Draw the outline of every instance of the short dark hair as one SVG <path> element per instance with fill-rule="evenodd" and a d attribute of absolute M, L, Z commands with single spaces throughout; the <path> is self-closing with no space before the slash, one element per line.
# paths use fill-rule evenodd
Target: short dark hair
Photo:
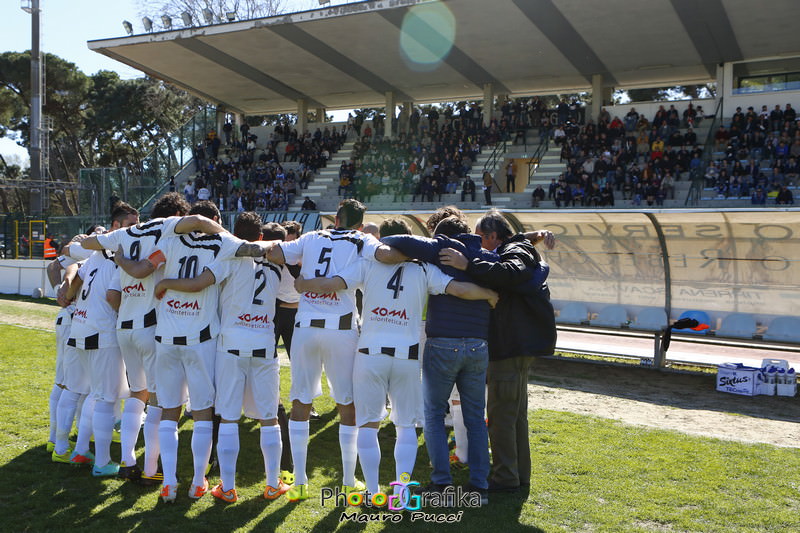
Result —
<path fill-rule="evenodd" d="M 295 235 L 300 236 L 302 232 L 302 225 L 298 221 L 294 220 L 285 220 L 280 224 L 286 231 L 287 236 L 290 235 Z"/>
<path fill-rule="evenodd" d="M 279 240 L 284 241 L 287 235 L 287 231 L 285 227 L 279 223 L 273 222 L 268 222 L 262 226 L 261 232 L 263 240 Z"/>
<path fill-rule="evenodd" d="M 336 216 L 338 218 L 340 226 L 347 229 L 351 229 L 356 228 L 362 224 L 363 220 L 363 216 L 367 208 L 362 202 L 354 199 L 345 199 L 340 204 L 337 211 Z"/>
<path fill-rule="evenodd" d="M 446 218 L 453 216 L 467 223 L 466 217 L 458 207 L 451 205 L 438 208 L 428 219 L 426 223 L 426 226 L 429 232 L 433 234 L 437 233 L 435 230 L 439 223 Z M 467 225 L 467 233 L 469 232 L 468 223 Z"/>
<path fill-rule="evenodd" d="M 239 238 L 252 242 L 259 240 L 261 233 L 262 219 L 258 213 L 251 211 L 247 211 L 239 214 L 236 219 L 234 225 L 234 235 Z"/>
<path fill-rule="evenodd" d="M 412 232 L 408 222 L 399 218 L 388 218 L 382 222 L 379 228 L 380 236 L 381 238 L 393 235 L 411 234 Z"/>
<path fill-rule="evenodd" d="M 113 206 L 111 212 L 111 219 L 112 223 L 115 222 L 122 223 L 122 221 L 130 215 L 136 215 L 138 218 L 139 212 L 137 210 L 125 202 L 121 201 L 117 201 Z"/>
<path fill-rule="evenodd" d="M 190 215 L 197 214 L 201 215 L 213 220 L 216 217 L 218 221 L 221 217 L 220 212 L 215 203 L 208 200 L 200 200 L 193 204 L 189 212 Z"/>
<path fill-rule="evenodd" d="M 439 234 L 451 237 L 461 234 L 470 232 L 470 229 L 466 221 L 456 216 L 449 216 L 440 221 L 434 229 L 434 234 Z"/>
<path fill-rule="evenodd" d="M 513 231 L 509 223 L 498 210 L 493 208 L 491 209 L 479 219 L 476 226 L 480 229 L 482 233 L 487 235 L 493 232 L 496 232 L 498 238 L 504 241 L 513 235 Z"/>
<path fill-rule="evenodd" d="M 191 207 L 182 194 L 175 192 L 168 192 L 159 198 L 155 203 L 151 211 L 151 218 L 164 218 L 172 216 L 183 216 L 188 213 Z"/>

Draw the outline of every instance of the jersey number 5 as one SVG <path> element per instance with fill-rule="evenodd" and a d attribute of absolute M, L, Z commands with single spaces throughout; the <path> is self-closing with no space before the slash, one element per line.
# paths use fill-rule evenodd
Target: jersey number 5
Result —
<path fill-rule="evenodd" d="M 331 258 L 330 255 L 333 248 L 327 247 L 321 249 L 320 255 L 318 261 L 319 266 L 325 265 L 324 270 L 316 269 L 315 276 L 320 277 L 328 276 L 327 275 L 330 269 Z"/>

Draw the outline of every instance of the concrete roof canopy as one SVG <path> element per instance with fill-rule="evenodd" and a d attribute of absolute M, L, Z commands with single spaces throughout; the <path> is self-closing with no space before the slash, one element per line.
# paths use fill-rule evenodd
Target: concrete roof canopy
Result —
<path fill-rule="evenodd" d="M 89 42 L 90 48 L 206 99 L 245 114 L 295 113 L 302 98 L 310 108 L 342 109 L 384 106 L 388 92 L 398 102 L 424 103 L 483 98 L 485 84 L 492 84 L 494 94 L 525 95 L 589 90 L 593 76 L 602 75 L 604 86 L 618 88 L 701 83 L 715 81 L 718 63 L 800 55 L 800 43 L 794 23 L 800 10 L 796 0 L 771 0 L 768 4 L 741 0 L 610 0 L 599 2 L 573 0 L 384 0 L 360 2 L 267 18 L 179 29 Z"/>

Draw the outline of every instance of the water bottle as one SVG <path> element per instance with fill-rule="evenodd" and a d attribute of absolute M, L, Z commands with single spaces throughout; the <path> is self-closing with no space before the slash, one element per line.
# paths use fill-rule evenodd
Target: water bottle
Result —
<path fill-rule="evenodd" d="M 776 382 L 778 385 L 782 385 L 787 384 L 786 375 L 786 369 L 782 368 L 777 368 L 777 373 Z"/>

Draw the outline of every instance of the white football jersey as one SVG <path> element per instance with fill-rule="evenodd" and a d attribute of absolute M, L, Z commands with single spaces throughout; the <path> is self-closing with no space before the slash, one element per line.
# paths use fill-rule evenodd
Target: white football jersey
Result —
<path fill-rule="evenodd" d="M 162 298 L 157 311 L 158 320 L 155 335 L 156 341 L 164 344 L 191 345 L 215 338 L 219 334 L 218 297 L 218 286 L 212 285 L 199 292 L 191 293 L 168 290 Z M 163 277 L 167 279 L 180 278 L 194 278 L 213 262 L 232 258 L 241 244 L 245 242 L 228 233 L 209 235 L 194 233 L 176 235 L 168 238 L 162 237 L 158 247 L 164 253 L 166 260 Z"/>
<path fill-rule="evenodd" d="M 156 309 L 158 302 L 155 296 L 154 286 L 162 279 L 163 270 L 159 269 L 146 278 L 138 279 L 131 276 L 122 269 L 118 269 L 122 296 L 117 323 L 117 329 L 139 329 L 156 325 Z M 136 261 L 147 258 L 158 249 L 158 244 L 165 235 L 174 235 L 174 228 L 182 217 L 169 217 L 156 219 L 96 236 L 98 243 L 107 250 L 114 252 L 122 245 L 126 257 Z"/>
<path fill-rule="evenodd" d="M 420 352 L 423 311 L 428 294 L 443 294 L 453 278 L 443 273 L 437 266 L 426 263 L 410 262 L 388 265 L 373 261 L 359 260 L 338 274 L 350 288 L 363 287 L 364 293 L 361 333 L 358 345 L 359 351 L 371 354 L 385 353 L 400 358 L 418 359 Z"/>
<path fill-rule="evenodd" d="M 120 290 L 119 286 L 113 284 L 115 271 L 117 267 L 113 260 L 113 256 L 104 251 L 93 253 L 89 259 L 82 265 L 78 272 L 83 282 L 75 301 L 75 305 L 68 343 L 69 345 L 88 350 L 93 349 L 113 347 L 117 345 L 116 334 L 116 321 L 117 313 L 106 300 L 106 292 L 110 290 Z"/>
<path fill-rule="evenodd" d="M 355 230 L 321 230 L 304 234 L 294 241 L 280 243 L 287 264 L 296 264 L 302 261 L 301 276 L 305 278 L 324 276 L 330 277 L 336 275 L 360 257 L 374 261 L 375 251 L 382 245 L 374 236 Z M 355 328 L 358 319 L 355 296 L 355 287 L 344 290 L 325 294 L 310 292 L 301 293 L 296 320 L 298 327 L 316 327 L 345 330 Z"/>
<path fill-rule="evenodd" d="M 277 293 L 277 299 L 286 303 L 298 303 L 300 299 L 300 295 L 294 286 L 295 277 L 290 272 L 286 265 L 281 265 L 281 278 Z"/>
<path fill-rule="evenodd" d="M 220 334 L 218 342 L 218 350 L 230 351 L 240 356 L 253 356 L 274 358 L 274 323 L 276 295 L 281 276 L 280 267 L 266 261 L 245 257 L 228 260 L 216 261 L 207 267 L 215 275 L 216 283 L 220 285 L 219 308 L 221 317 Z"/>

